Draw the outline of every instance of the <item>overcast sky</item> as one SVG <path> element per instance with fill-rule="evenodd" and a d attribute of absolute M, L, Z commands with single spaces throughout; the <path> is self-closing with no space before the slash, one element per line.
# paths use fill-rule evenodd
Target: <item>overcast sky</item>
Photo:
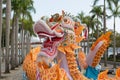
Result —
<path fill-rule="evenodd" d="M 94 0 L 34 0 L 34 6 L 36 10 L 36 13 L 34 14 L 32 13 L 33 20 L 35 21 L 39 20 L 41 16 L 50 16 L 52 14 L 57 13 L 61 13 L 62 9 L 63 10 L 67 12 L 70 12 L 71 14 L 76 15 L 80 12 L 82 11 L 86 14 L 84 15 L 88 15 L 90 10 L 92 9 L 92 5 Z M 111 20 L 107 20 L 107 26 L 109 29 L 113 29 L 113 19 L 109 19 Z M 118 19 L 117 17 L 116 26 L 116 30 L 119 31 L 120 31 L 120 25 L 118 24 L 120 21 L 119 17 Z M 103 4 L 103 0 L 99 0 L 99 3 L 97 4 Z"/>

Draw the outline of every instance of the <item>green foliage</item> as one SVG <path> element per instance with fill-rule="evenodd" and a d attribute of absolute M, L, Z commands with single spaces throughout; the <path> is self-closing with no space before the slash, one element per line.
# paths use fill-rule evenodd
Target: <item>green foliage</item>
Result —
<path fill-rule="evenodd" d="M 93 14 L 92 17 L 93 18 L 97 16 L 98 17 L 102 18 L 103 14 L 103 12 L 101 6 L 93 6 L 92 10 L 89 12 Z"/>
<path fill-rule="evenodd" d="M 120 39 L 120 33 L 116 32 L 114 33 L 116 33 L 114 37 L 114 35 L 113 30 L 109 29 L 111 30 L 107 30 L 112 32 L 111 38 L 110 36 L 111 42 L 110 47 L 113 47 L 114 42 L 113 38 L 114 39 L 113 37 L 117 38 L 116 39 L 116 47 L 120 47 L 120 41 L 119 43 Z"/>
<path fill-rule="evenodd" d="M 89 29 L 93 31 L 94 32 L 89 35 L 95 38 L 97 38 L 97 32 L 99 32 L 99 34 L 100 36 L 103 32 L 103 26 L 102 28 L 103 24 L 102 26 L 103 23 L 101 22 L 103 18 L 103 12 L 102 7 L 104 6 L 96 6 L 96 4 L 100 1 L 98 0 L 92 0 L 94 1 L 93 4 L 92 8 L 90 12 L 91 14 L 92 12 L 92 16 L 88 15 L 85 15 L 83 11 L 82 10 L 79 14 L 78 12 L 78 15 L 73 15 L 70 13 L 66 12 L 66 16 L 67 15 L 71 17 L 76 21 L 78 21 L 78 20 L 82 22 L 80 23 L 86 24 Z M 23 26 L 24 30 L 29 31 L 31 35 L 35 35 L 34 34 L 32 30 L 33 23 L 34 23 L 32 19 L 31 12 L 35 12 L 34 13 L 36 12 L 34 7 L 33 4 L 34 3 L 33 0 L 11 0 L 11 5 L 12 3 L 11 9 L 12 7 L 12 12 L 18 17 L 19 17 L 20 24 L 24 23 L 23 24 Z M 107 5 L 108 4 L 106 8 L 110 8 L 108 9 L 110 10 L 112 14 L 111 16 L 120 16 L 120 6 L 118 5 L 120 0 L 106 0 Z M 119 46 L 120 45 L 119 42 L 119 36 L 120 35 L 116 36 L 116 46 Z M 6 0 L 3 0 L 3 4 L 7 3 L 6 2 Z M 6 9 L 3 9 L 3 13 L 5 10 Z M 98 27 L 98 30 L 97 29 Z M 113 40 L 113 37 L 112 38 Z"/>
<path fill-rule="evenodd" d="M 13 16 L 17 17 L 18 19 L 19 17 L 19 22 L 20 24 L 18 25 L 22 24 L 21 28 L 22 26 L 24 30 L 29 31 L 30 35 L 34 35 L 32 28 L 33 29 L 32 27 L 34 23 L 33 24 L 33 20 L 32 17 L 31 12 L 35 12 L 34 13 L 36 12 L 34 7 L 33 4 L 33 0 L 13 0 L 11 1 L 12 5 L 12 10 L 14 14 Z M 21 29 L 20 27 L 19 31 Z"/>
<path fill-rule="evenodd" d="M 19 0 L 22 2 L 20 3 L 21 5 L 20 9 L 21 15 L 22 20 L 24 18 L 31 20 L 32 20 L 31 13 L 32 12 L 36 13 L 34 12 L 36 12 L 34 7 L 33 6 L 33 0 Z"/>
<path fill-rule="evenodd" d="M 30 36 L 34 35 L 35 37 L 35 35 L 33 31 L 33 26 L 34 22 L 32 21 L 30 21 L 26 19 L 24 19 L 23 22 L 24 23 L 24 27 L 23 27 L 26 32 L 27 30 L 30 34 Z"/>
<path fill-rule="evenodd" d="M 120 7 L 119 2 L 120 0 L 113 0 L 110 2 L 114 5 L 109 6 L 108 10 L 109 9 L 111 13 L 111 15 L 109 16 L 114 17 L 112 16 L 116 17 L 120 17 Z"/>
<path fill-rule="evenodd" d="M 81 23 L 82 22 L 85 16 L 83 11 L 82 11 L 79 13 L 78 14 L 76 17 L 79 19 L 80 19 Z"/>
<path fill-rule="evenodd" d="M 34 7 L 33 4 L 34 3 L 33 0 L 11 0 L 11 8 L 13 15 L 12 19 L 11 20 L 11 25 L 12 27 L 15 20 L 13 20 L 14 17 L 19 19 L 19 25 L 21 28 L 21 23 L 24 23 L 24 26 L 23 27 L 25 31 L 29 31 L 29 32 L 31 36 L 34 35 L 33 28 L 32 28 L 34 23 L 32 17 L 31 12 L 35 12 L 34 13 L 36 12 Z M 5 20 L 6 16 L 5 18 L 6 7 L 3 7 L 3 22 L 2 27 L 3 25 L 2 30 L 2 40 L 1 42 L 2 44 L 1 43 L 2 47 L 5 47 Z M 6 5 L 6 0 L 3 0 L 3 5 Z M 18 29 L 21 30 L 21 29 L 22 28 Z M 11 34 L 10 35 L 11 37 Z"/>

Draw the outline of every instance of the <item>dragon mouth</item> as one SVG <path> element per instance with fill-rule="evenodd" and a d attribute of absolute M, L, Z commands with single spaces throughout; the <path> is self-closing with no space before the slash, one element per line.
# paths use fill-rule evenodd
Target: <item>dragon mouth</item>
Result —
<path fill-rule="evenodd" d="M 40 55 L 45 56 L 49 58 L 54 59 L 57 55 L 57 46 L 58 46 L 61 41 L 62 43 L 63 37 L 62 38 L 54 37 L 55 38 L 51 38 L 51 41 L 49 38 L 44 42 L 43 47 L 41 50 L 41 51 Z"/>
<path fill-rule="evenodd" d="M 53 59 L 57 54 L 57 47 L 60 42 L 62 42 L 62 41 L 64 38 L 64 31 L 61 29 L 63 28 L 58 25 L 60 24 L 55 24 L 54 26 L 50 27 L 43 21 L 42 22 L 41 20 L 37 22 L 34 26 L 34 31 L 39 37 L 40 38 L 45 38 L 45 41 L 43 43 L 43 47 L 41 49 L 40 55 L 48 57 Z"/>

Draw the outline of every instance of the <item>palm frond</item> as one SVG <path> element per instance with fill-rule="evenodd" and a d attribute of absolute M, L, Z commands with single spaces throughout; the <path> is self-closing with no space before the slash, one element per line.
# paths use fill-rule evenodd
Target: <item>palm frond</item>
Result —
<path fill-rule="evenodd" d="M 96 15 L 92 15 L 91 18 L 95 18 Z"/>
<path fill-rule="evenodd" d="M 107 0 L 108 6 L 108 7 L 112 7 L 112 1 L 114 0 Z"/>
<path fill-rule="evenodd" d="M 94 5 L 96 5 L 99 0 L 94 0 L 93 6 Z"/>
<path fill-rule="evenodd" d="M 36 12 L 36 11 L 34 7 L 33 6 L 29 6 L 27 9 L 31 12 L 37 13 Z"/>

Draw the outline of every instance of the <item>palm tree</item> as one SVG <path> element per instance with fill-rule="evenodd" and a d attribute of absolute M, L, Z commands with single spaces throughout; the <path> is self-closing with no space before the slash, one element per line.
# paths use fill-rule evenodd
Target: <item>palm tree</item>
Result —
<path fill-rule="evenodd" d="M 103 22 L 104 28 L 104 34 L 106 31 L 106 1 L 108 4 L 108 6 L 111 6 L 111 1 L 113 0 L 104 0 L 104 6 L 103 4 L 104 8 L 102 9 L 104 9 L 103 13 L 103 17 L 104 23 Z M 104 66 L 107 66 L 107 55 L 105 53 L 104 58 L 105 56 Z M 93 6 L 94 5 L 96 5 L 99 0 L 94 0 Z"/>
<path fill-rule="evenodd" d="M 27 33 L 26 38 L 26 53 L 29 53 L 31 46 L 30 48 L 30 43 L 31 39 L 30 32 L 28 30 L 27 32 L 26 35 Z"/>
<path fill-rule="evenodd" d="M 80 19 L 81 23 L 83 22 L 84 16 L 85 18 L 84 12 L 81 12 L 77 14 L 79 15 L 75 16 L 79 19 Z"/>
<path fill-rule="evenodd" d="M 31 20 L 32 18 L 30 12 L 33 8 L 34 10 L 33 4 L 33 0 L 19 0 L 15 1 L 17 0 L 12 0 L 12 10 L 14 14 L 13 17 L 14 17 L 13 20 L 14 18 L 16 19 L 12 21 L 14 21 L 15 25 L 15 30 L 14 28 L 15 32 L 13 31 L 15 35 L 15 62 L 14 60 L 15 64 L 15 67 L 18 67 L 18 59 L 17 61 L 18 57 L 18 33 L 19 23 L 23 23 L 19 21 L 21 20 L 21 16 L 21 14 L 22 16 L 24 12 L 24 17 L 27 17 L 27 19 L 29 15 Z M 22 53 L 24 53 L 23 48 L 24 50 L 23 45 L 24 39 L 23 41 L 22 39 Z M 23 27 L 22 29 L 22 34 L 23 32 Z M 22 38 L 23 40 L 23 37 Z"/>
<path fill-rule="evenodd" d="M 92 18 L 96 18 L 97 20 L 96 24 L 97 23 L 96 27 L 97 31 L 97 39 L 99 36 L 99 30 L 98 25 L 99 27 L 99 21 L 100 23 L 99 18 L 103 19 L 102 18 L 102 16 L 103 12 L 101 8 L 101 6 L 93 6 L 92 10 L 89 12 L 93 14 L 92 17 Z"/>
<path fill-rule="evenodd" d="M 102 24 L 103 23 L 99 22 L 101 21 L 96 18 L 93 18 L 93 15 L 91 18 L 91 27 L 92 33 L 91 34 L 92 38 L 92 42 L 93 44 L 93 40 L 98 38 L 100 33 L 100 31 Z"/>
<path fill-rule="evenodd" d="M 21 33 L 22 39 L 21 37 L 22 41 L 21 44 L 22 42 L 21 46 L 22 48 L 21 52 L 23 55 L 22 56 L 22 60 L 23 60 L 25 56 L 24 49 L 24 44 L 22 43 L 25 43 L 24 38 L 24 24 L 23 20 L 26 18 L 27 19 L 32 20 L 31 14 L 29 13 L 34 12 L 35 12 L 35 10 L 33 6 L 33 1 L 31 0 L 21 0 L 22 7 L 21 8 L 21 13 L 22 17 L 21 20 L 22 18 L 21 22 L 22 28 L 21 27 L 22 31 L 22 35 Z"/>
<path fill-rule="evenodd" d="M 24 29 L 26 32 L 26 39 L 27 37 L 26 44 L 27 42 L 26 46 L 27 44 L 26 48 L 26 52 L 27 54 L 30 50 L 30 44 L 31 36 L 33 35 L 34 36 L 35 35 L 32 28 L 33 27 L 33 23 L 35 23 L 31 20 L 32 21 L 25 19 L 24 19 L 23 23 L 24 21 L 24 27 L 25 25 Z"/>
<path fill-rule="evenodd" d="M 112 0 L 112 1 L 114 5 L 109 7 L 109 11 L 110 10 L 112 15 L 110 16 L 113 17 L 114 26 L 113 24 L 114 28 L 114 38 L 113 36 L 114 40 L 114 44 L 112 45 L 114 45 L 113 49 L 114 59 L 114 68 L 116 68 L 116 57 L 115 53 L 116 49 L 116 35 L 115 31 L 116 25 L 116 18 L 119 17 L 120 17 L 120 5 L 118 3 L 120 0 Z"/>
<path fill-rule="evenodd" d="M 22 5 L 20 5 L 20 0 L 15 1 L 17 0 L 13 0 L 11 1 L 12 5 L 11 8 L 12 6 L 13 16 L 13 24 L 15 25 L 12 26 L 13 30 L 12 28 L 13 32 L 12 30 L 13 35 L 11 36 L 15 39 L 10 42 L 15 44 L 11 47 L 14 52 L 12 58 L 11 56 L 12 60 L 11 62 L 14 64 L 11 66 L 16 67 L 18 67 L 18 23 L 20 16 L 20 12 L 19 7 L 20 9 Z M 12 39 L 12 38 L 11 37 L 11 39 Z"/>
<path fill-rule="evenodd" d="M 5 53 L 5 17 L 2 17 L 2 32 L 1 36 L 2 34 L 1 38 L 1 42 L 2 54 L 3 54 L 2 57 L 2 62 L 6 61 L 5 60 L 5 55 L 4 57 Z M 3 12 L 2 15 L 4 14 Z"/>
<path fill-rule="evenodd" d="M 104 25 L 104 34 L 106 31 L 106 1 L 108 4 L 108 6 L 111 6 L 111 1 L 113 0 L 104 0 L 104 2 L 103 7 L 104 5 L 103 10 L 104 10 L 103 13 Z M 98 2 L 100 0 L 94 0 L 93 6 L 95 6 Z"/>
<path fill-rule="evenodd" d="M 1 56 L 2 58 L 1 54 L 2 56 L 1 44 L 2 31 L 2 0 L 0 0 L 0 78 L 1 76 Z"/>
<path fill-rule="evenodd" d="M 15 60 L 16 62 L 15 57 L 15 17 L 13 17 L 12 24 L 11 37 L 11 59 L 10 57 L 11 70 L 14 70 L 15 68 Z"/>
<path fill-rule="evenodd" d="M 16 28 L 17 27 L 19 26 L 16 26 L 17 21 L 16 18 L 20 16 L 17 16 L 19 8 L 20 8 L 19 5 L 20 0 L 14 1 L 16 0 L 11 0 L 11 11 L 13 11 L 13 15 L 12 24 L 11 37 L 11 62 L 10 60 L 11 64 L 11 69 L 14 70 L 16 66 L 17 68 L 18 64 L 17 61 L 18 63 L 17 58 L 17 51 L 18 53 L 17 48 L 18 48 L 16 44 L 16 40 L 17 42 L 16 38 L 18 38 L 15 36 L 19 34 L 15 32 L 17 31 Z"/>
<path fill-rule="evenodd" d="M 6 5 L 6 51 L 5 64 L 5 73 L 9 73 L 10 72 L 9 69 L 9 42 L 10 28 L 10 24 L 11 10 L 11 0 L 7 0 Z"/>
<path fill-rule="evenodd" d="M 19 18 L 17 17 L 15 19 L 15 58 L 16 62 L 15 60 L 15 65 L 17 68 L 19 64 L 18 63 L 18 32 L 19 24 L 19 20 L 18 22 Z M 17 16 L 19 15 L 15 15 Z"/>

